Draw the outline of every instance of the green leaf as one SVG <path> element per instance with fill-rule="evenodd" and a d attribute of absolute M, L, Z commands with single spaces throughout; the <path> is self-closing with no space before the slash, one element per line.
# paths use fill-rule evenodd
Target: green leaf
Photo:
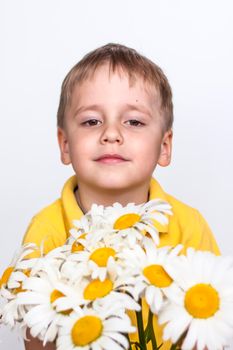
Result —
<path fill-rule="evenodd" d="M 148 328 L 148 324 L 144 332 L 146 343 L 148 343 L 151 339 L 151 332 L 149 326 Z"/>

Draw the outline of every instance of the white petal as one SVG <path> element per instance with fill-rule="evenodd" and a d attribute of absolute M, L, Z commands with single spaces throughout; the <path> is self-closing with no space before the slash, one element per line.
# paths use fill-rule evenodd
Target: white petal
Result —
<path fill-rule="evenodd" d="M 154 296 L 154 292 L 155 288 L 154 286 L 150 286 L 146 288 L 145 294 L 145 298 L 149 306 L 150 305 L 151 305 L 153 301 Z"/>
<path fill-rule="evenodd" d="M 32 318 L 30 311 L 25 315 L 24 319 L 28 326 L 31 327 L 35 325 L 40 323 L 42 326 L 42 328 L 47 326 L 53 319 L 55 315 L 53 311 L 52 310 L 48 310 L 45 312 L 41 313 L 37 313 L 37 315 L 36 317 L 34 313 Z"/>
<path fill-rule="evenodd" d="M 20 292 L 17 296 L 17 304 L 20 305 L 28 305 L 41 304 L 48 303 L 48 297 L 35 292 Z"/>
<path fill-rule="evenodd" d="M 43 293 L 47 293 L 48 291 L 52 291 L 51 289 L 53 288 L 49 285 L 48 281 L 42 278 L 36 277 L 31 277 L 29 278 L 23 282 L 23 288 L 27 290 L 30 290 Z"/>
<path fill-rule="evenodd" d="M 115 342 L 115 341 L 110 338 L 106 336 L 103 336 L 98 339 L 98 343 L 102 346 L 102 349 L 107 350 L 122 350 L 122 347 Z"/>
<path fill-rule="evenodd" d="M 58 330 L 58 325 L 56 324 L 56 320 L 54 320 L 50 325 L 47 330 L 45 334 L 44 339 L 43 345 L 44 345 L 48 342 L 53 342 L 55 340 Z"/>
<path fill-rule="evenodd" d="M 128 341 L 126 337 L 120 333 L 114 333 L 112 332 L 110 336 L 111 338 L 119 343 L 126 349 L 127 349 L 129 344 L 128 345 Z"/>
<path fill-rule="evenodd" d="M 162 293 L 157 287 L 154 292 L 153 299 L 153 303 L 151 305 L 153 309 L 153 313 L 156 313 L 157 314 L 161 308 L 163 303 L 163 298 Z"/>
<path fill-rule="evenodd" d="M 123 332 L 127 333 L 130 332 L 134 332 L 135 330 L 135 328 L 131 326 L 128 322 L 118 321 L 120 320 L 116 318 L 114 319 L 110 319 L 105 322 L 104 330 L 105 329 L 107 331 L 112 331 Z"/>

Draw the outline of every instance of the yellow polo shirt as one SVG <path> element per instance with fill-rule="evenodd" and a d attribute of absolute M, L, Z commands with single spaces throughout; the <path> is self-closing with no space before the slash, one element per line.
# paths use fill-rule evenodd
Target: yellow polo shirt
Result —
<path fill-rule="evenodd" d="M 172 207 L 173 215 L 169 217 L 169 224 L 166 226 L 159 226 L 160 236 L 160 246 L 183 244 L 185 248 L 189 247 L 193 247 L 200 250 L 209 250 L 219 255 L 219 250 L 215 240 L 205 220 L 197 210 L 190 207 L 164 192 L 158 182 L 152 178 L 151 180 L 149 194 L 151 199 L 159 198 L 168 202 Z M 23 243 L 27 243 L 32 242 L 38 245 L 43 241 L 45 254 L 54 248 L 64 244 L 69 235 L 69 231 L 73 226 L 72 222 L 79 219 L 83 214 L 76 201 L 74 191 L 77 186 L 76 176 L 72 176 L 64 185 L 60 198 L 34 216 L 24 236 Z M 154 323 L 158 345 L 162 342 L 162 328 L 158 327 L 155 316 Z M 148 308 L 144 304 L 144 325 L 146 325 Z M 170 342 L 165 342 L 162 348 L 164 350 L 170 349 Z M 129 312 L 134 324 L 137 324 L 133 313 Z M 137 334 L 134 334 L 130 337 L 134 342 L 137 338 Z"/>

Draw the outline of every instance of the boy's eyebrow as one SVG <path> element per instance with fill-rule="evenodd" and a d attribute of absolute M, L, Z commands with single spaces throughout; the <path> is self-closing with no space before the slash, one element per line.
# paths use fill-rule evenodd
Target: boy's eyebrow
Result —
<path fill-rule="evenodd" d="M 142 112 L 146 114 L 150 117 L 152 117 L 151 113 L 152 112 L 143 105 L 136 102 L 136 104 L 126 104 L 124 108 L 125 111 L 129 111 L 129 110 Z M 97 104 L 92 104 L 94 105 L 82 106 L 80 107 L 75 110 L 74 116 L 75 116 L 80 113 L 89 110 L 101 111 L 103 110 L 102 106 Z"/>
<path fill-rule="evenodd" d="M 102 110 L 101 106 L 96 104 L 92 104 L 94 105 L 82 106 L 80 107 L 75 110 L 74 116 L 75 116 L 81 112 L 83 112 L 87 110 L 95 110 L 99 111 Z"/>
<path fill-rule="evenodd" d="M 126 110 L 134 110 L 142 112 L 146 114 L 151 117 L 152 117 L 151 113 L 152 112 L 143 105 L 137 102 L 135 103 L 137 104 L 127 104 L 126 107 L 127 107 Z"/>

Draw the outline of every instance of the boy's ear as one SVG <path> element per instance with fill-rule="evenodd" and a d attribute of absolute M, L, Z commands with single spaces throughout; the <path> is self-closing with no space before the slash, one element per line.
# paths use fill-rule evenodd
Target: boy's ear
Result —
<path fill-rule="evenodd" d="M 69 151 L 69 146 L 68 141 L 65 130 L 59 127 L 58 127 L 57 131 L 57 135 L 60 151 L 60 155 L 62 163 L 66 165 L 69 165 L 71 162 Z"/>
<path fill-rule="evenodd" d="M 172 130 L 167 130 L 169 131 L 166 131 L 163 137 L 161 144 L 160 157 L 159 155 L 158 163 L 159 165 L 164 167 L 169 165 L 171 161 L 172 147 L 172 140 L 173 134 Z"/>

